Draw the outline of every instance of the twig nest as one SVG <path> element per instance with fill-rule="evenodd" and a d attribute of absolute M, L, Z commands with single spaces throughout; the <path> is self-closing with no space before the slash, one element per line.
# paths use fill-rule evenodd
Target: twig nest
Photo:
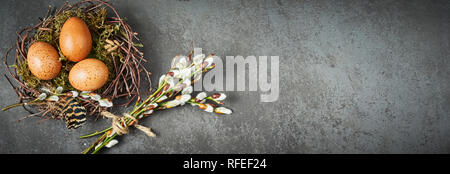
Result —
<path fill-rule="evenodd" d="M 77 17 L 71 17 L 66 21 L 61 29 L 59 40 L 59 45 L 62 52 L 65 57 L 69 60 L 73 62 L 78 62 L 82 60 L 87 57 L 90 52 L 92 48 L 92 37 L 88 27 L 86 23 L 81 19 Z"/>
<path fill-rule="evenodd" d="M 108 78 L 108 69 L 106 65 L 101 61 L 97 59 L 92 58 L 88 58 L 79 62 L 73 66 L 69 73 L 69 81 L 72 86 L 77 89 L 81 91 L 93 91 L 100 88 L 107 82 Z"/>
<path fill-rule="evenodd" d="M 27 55 L 27 59 L 28 67 L 32 74 L 38 78 L 42 80 L 49 80 L 55 78 L 59 73 L 61 69 L 62 64 L 59 60 L 59 55 L 55 48 L 51 45 L 47 43 L 43 42 L 35 42 L 29 47 Z"/>
<path fill-rule="evenodd" d="M 139 48 L 143 46 L 127 21 L 121 18 L 113 5 L 103 0 L 83 0 L 72 3 L 67 2 L 55 9 L 50 8 L 40 22 L 35 24 L 31 27 L 25 27 L 17 32 L 16 42 L 5 53 L 4 65 L 8 74 L 7 79 L 17 94 L 21 103 L 12 106 L 23 106 L 27 103 L 39 101 L 39 105 L 26 104 L 25 109 L 31 112 L 30 108 L 36 108 L 42 116 L 58 119 L 65 115 L 56 106 L 60 101 L 52 94 L 57 92 L 60 100 L 63 95 L 74 97 L 80 105 L 86 109 L 87 115 L 98 115 L 103 111 L 113 106 L 112 101 L 120 99 L 114 106 L 126 106 L 139 96 L 141 85 L 151 86 L 150 73 L 143 64 L 146 60 Z M 147 80 L 143 81 L 141 76 L 145 76 Z M 14 85 L 11 80 L 19 83 Z M 87 60 L 93 57 L 97 60 Z M 90 95 L 85 97 L 85 93 Z"/>

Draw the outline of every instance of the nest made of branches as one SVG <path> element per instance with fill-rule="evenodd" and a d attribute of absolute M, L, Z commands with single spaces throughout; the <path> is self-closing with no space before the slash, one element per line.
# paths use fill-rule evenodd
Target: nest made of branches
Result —
<path fill-rule="evenodd" d="M 107 65 L 110 75 L 106 84 L 95 92 L 103 98 L 107 98 L 115 102 L 114 106 L 122 106 L 127 105 L 140 95 L 141 77 L 146 78 L 149 87 L 151 86 L 150 73 L 142 64 L 147 60 L 143 57 L 143 53 L 137 48 L 142 47 L 137 35 L 127 23 L 125 19 L 120 17 L 117 11 L 112 5 L 105 1 L 99 0 L 85 0 L 71 4 L 67 2 L 60 7 L 55 9 L 49 8 L 45 17 L 40 19 L 40 22 L 30 27 L 25 27 L 17 33 L 17 41 L 8 49 L 3 60 L 10 77 L 4 75 L 13 88 L 18 97 L 19 103 L 24 103 L 35 100 L 42 92 L 42 87 L 50 88 L 50 90 L 54 90 L 59 86 L 63 87 L 64 91 L 75 90 L 68 81 L 68 73 L 70 69 L 75 63 L 68 61 L 61 52 L 58 45 L 59 32 L 62 26 L 67 19 L 74 16 L 79 17 L 85 21 L 88 26 L 92 36 L 93 44 L 89 57 L 97 58 L 102 61 Z M 40 80 L 32 75 L 26 63 L 28 47 L 35 41 L 43 41 L 48 43 L 55 47 L 59 52 L 62 65 L 61 71 L 57 77 L 51 80 Z M 49 101 L 35 105 L 39 112 L 34 113 L 22 104 L 22 106 L 33 115 L 40 115 L 45 116 L 49 113 L 52 118 L 59 118 L 59 113 L 55 112 L 54 107 L 54 103 Z M 80 104 L 85 107 L 89 115 L 97 115 L 101 112 L 107 109 L 98 105 L 95 101 L 81 98 Z M 120 43 L 114 50 L 104 48 L 111 40 Z M 108 18 L 107 13 L 109 9 L 115 15 Z M 119 103 L 114 99 L 123 98 Z M 15 51 L 15 55 L 9 53 L 13 50 Z"/>

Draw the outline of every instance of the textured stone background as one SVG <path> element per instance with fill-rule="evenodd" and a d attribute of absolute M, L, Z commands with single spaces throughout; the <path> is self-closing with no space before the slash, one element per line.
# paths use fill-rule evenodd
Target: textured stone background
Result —
<path fill-rule="evenodd" d="M 229 96 L 227 106 L 233 108 L 234 114 L 227 116 L 219 116 L 203 112 L 198 109 L 187 106 L 158 113 L 152 117 L 140 122 L 153 128 L 159 136 L 155 138 L 147 138 L 142 132 L 132 131 L 130 135 L 120 137 L 118 145 L 104 153 L 450 153 L 450 147 L 450 29 L 450 3 L 446 1 L 401 1 L 397 0 L 363 1 L 224 1 L 148 1 L 138 0 L 112 1 L 121 15 L 127 17 L 145 45 L 144 53 L 150 61 L 148 67 L 153 73 L 154 82 L 168 69 L 171 58 L 177 54 L 184 54 L 189 50 L 191 40 L 206 53 L 214 53 L 219 56 L 280 56 L 280 96 L 278 101 L 271 103 L 259 103 L 260 92 L 226 92 Z M 66 130 L 63 121 L 50 120 L 37 124 L 40 118 L 31 118 L 18 123 L 15 121 L 27 113 L 20 108 L 0 113 L 0 153 L 79 153 L 95 139 L 79 140 L 78 136 L 94 131 L 109 125 L 110 121 L 89 119 L 87 126 L 74 131 Z M 2 0 L 0 8 L 1 43 L 0 52 L 2 56 L 15 39 L 15 32 L 24 26 L 35 24 L 46 11 L 49 4 L 60 6 L 61 1 L 24 1 Z M 0 81 L 0 107 L 15 103 L 16 96 L 3 77 Z M 124 112 L 125 108 L 116 112 Z"/>

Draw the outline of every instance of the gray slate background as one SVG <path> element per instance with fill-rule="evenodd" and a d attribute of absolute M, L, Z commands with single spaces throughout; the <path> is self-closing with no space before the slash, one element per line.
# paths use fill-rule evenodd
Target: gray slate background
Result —
<path fill-rule="evenodd" d="M 153 73 L 153 82 L 168 69 L 172 57 L 177 54 L 184 54 L 189 50 L 191 40 L 206 53 L 214 53 L 219 56 L 253 55 L 280 56 L 280 97 L 276 103 L 259 103 L 259 92 L 228 92 L 227 105 L 235 111 L 230 116 L 219 116 L 188 106 L 158 113 L 140 123 L 152 127 L 159 136 L 155 138 L 149 138 L 139 131 L 132 131 L 130 135 L 120 137 L 118 146 L 103 152 L 108 153 L 450 153 L 450 147 L 450 44 L 450 3 L 446 1 L 385 1 L 226 1 L 148 1 L 138 0 L 112 1 L 121 15 L 128 18 L 135 31 L 139 32 L 145 46 L 144 53 L 150 61 L 148 67 Z M 87 125 L 75 131 L 66 130 L 63 121 L 50 120 L 37 124 L 40 118 L 31 118 L 18 123 L 15 121 L 27 113 L 21 107 L 0 113 L 0 153 L 79 153 L 95 139 L 79 140 L 78 136 L 109 126 L 110 120 L 89 120 Z M 35 24 L 38 16 L 43 16 L 49 3 L 58 7 L 62 1 L 24 1 L 2 0 L 0 8 L 1 37 L 0 50 L 1 56 L 15 39 L 15 32 L 24 26 Z M 3 77 L 0 81 L 0 107 L 15 103 L 16 96 Z"/>

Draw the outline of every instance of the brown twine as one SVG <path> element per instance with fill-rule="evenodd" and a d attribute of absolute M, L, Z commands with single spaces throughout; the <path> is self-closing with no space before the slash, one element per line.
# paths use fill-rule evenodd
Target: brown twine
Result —
<path fill-rule="evenodd" d="M 119 135 L 128 134 L 128 126 L 125 122 L 125 119 L 123 118 L 128 118 L 132 120 L 133 120 L 133 125 L 139 130 L 140 130 L 146 134 L 147 136 L 154 137 L 156 136 L 151 130 L 149 127 L 141 126 L 143 125 L 138 125 L 138 120 L 132 116 L 126 113 L 123 114 L 123 117 L 120 117 L 113 114 L 109 112 L 105 111 L 104 111 L 100 114 L 108 118 L 112 118 L 112 127 L 113 131 L 117 133 Z"/>

